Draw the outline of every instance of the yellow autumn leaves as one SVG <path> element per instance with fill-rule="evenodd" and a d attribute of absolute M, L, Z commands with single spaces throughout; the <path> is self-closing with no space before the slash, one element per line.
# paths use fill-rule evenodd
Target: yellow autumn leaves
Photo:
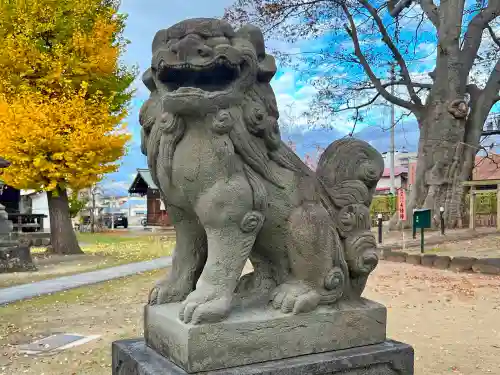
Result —
<path fill-rule="evenodd" d="M 119 64 L 119 58 L 126 44 L 122 37 L 124 19 L 108 1 L 92 0 L 85 2 L 70 0 L 0 0 L 0 38 L 2 42 L 0 53 L 0 155 L 12 163 L 11 167 L 1 172 L 0 178 L 8 184 L 18 188 L 52 190 L 70 187 L 77 190 L 89 186 L 106 174 L 117 169 L 117 160 L 125 153 L 125 146 L 130 137 L 123 123 L 132 94 L 129 88 L 134 78 L 133 73 Z"/>
<path fill-rule="evenodd" d="M 109 113 L 108 104 L 99 101 L 93 102 L 85 99 L 83 94 L 72 96 L 62 96 L 50 99 L 38 93 L 20 95 L 13 101 L 0 100 L 0 129 L 2 138 L 0 148 L 0 154 L 6 159 L 12 161 L 13 165 L 4 171 L 2 178 L 11 185 L 21 188 L 32 188 L 37 187 L 44 190 L 53 190 L 58 186 L 69 186 L 76 190 L 89 186 L 104 174 L 115 170 L 117 166 L 113 163 L 123 155 L 125 145 L 130 136 L 121 128 L 117 128 L 117 124 L 123 119 L 123 114 L 114 115 Z"/>
<path fill-rule="evenodd" d="M 87 2 L 44 0 L 32 0 L 28 1 L 18 0 L 0 0 L 0 35 L 2 39 L 2 47 L 0 51 L 0 92 L 26 88 L 27 82 L 31 88 L 45 89 L 56 92 L 67 89 L 75 89 L 82 82 L 91 82 L 116 73 L 120 53 L 125 46 L 125 41 L 115 36 L 121 32 L 122 20 L 114 8 L 101 5 L 102 0 L 91 0 Z"/>

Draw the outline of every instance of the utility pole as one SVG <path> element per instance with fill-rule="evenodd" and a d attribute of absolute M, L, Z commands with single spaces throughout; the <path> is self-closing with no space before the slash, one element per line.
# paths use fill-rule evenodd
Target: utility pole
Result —
<path fill-rule="evenodd" d="M 111 196 L 109 202 L 110 211 L 111 217 L 111 230 L 113 230 L 115 229 L 114 216 L 114 209 L 113 211 L 114 205 L 114 196 Z"/>
<path fill-rule="evenodd" d="M 91 196 L 92 200 L 91 215 L 91 233 L 95 233 L 95 221 L 96 201 L 96 192 L 97 186 L 94 184 L 90 189 Z"/>
<path fill-rule="evenodd" d="M 395 186 L 395 128 L 396 124 L 395 115 L 395 107 L 394 103 L 391 103 L 391 118 L 390 141 L 390 190 L 391 194 L 395 195 L 396 191 Z M 399 33 L 398 13 L 395 17 L 395 31 L 394 35 L 396 47 L 398 44 L 398 31 Z M 391 78 L 390 77 L 391 82 L 396 82 L 396 76 L 395 69 L 396 61 L 394 60 L 391 64 L 391 70 L 390 74 Z M 395 86 L 393 83 L 391 86 L 391 95 L 395 95 Z M 409 0 L 405 0 L 406 4 Z"/>
<path fill-rule="evenodd" d="M 391 117 L 390 140 L 390 190 L 391 194 L 395 195 L 396 191 L 395 186 L 395 124 L 395 105 L 391 102 Z M 391 81 L 394 82 L 395 80 L 395 67 L 393 62 L 391 65 Z M 394 85 L 391 85 L 391 93 L 394 97 Z"/>
<path fill-rule="evenodd" d="M 127 202 L 128 206 L 128 218 L 130 221 L 131 215 L 131 195 L 132 194 L 128 193 L 128 198 Z"/>

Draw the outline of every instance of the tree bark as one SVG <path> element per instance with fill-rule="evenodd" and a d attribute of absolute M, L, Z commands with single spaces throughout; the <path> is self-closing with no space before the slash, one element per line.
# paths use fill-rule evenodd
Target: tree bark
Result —
<path fill-rule="evenodd" d="M 448 101 L 437 100 L 433 105 L 428 108 L 428 113 L 424 116 L 420 135 L 416 176 L 407 204 L 408 219 L 406 226 L 411 224 L 412 212 L 414 208 L 430 208 L 432 213 L 434 227 L 439 225 L 439 216 L 440 206 L 445 208 L 445 222 L 448 228 L 456 227 L 461 219 L 463 190 L 462 183 L 470 174 L 472 167 L 464 163 L 467 154 L 475 155 L 477 149 L 465 143 L 465 119 L 457 119 L 448 113 Z"/>
<path fill-rule="evenodd" d="M 67 191 L 64 189 L 59 189 L 55 192 L 47 192 L 49 210 L 51 233 L 51 243 L 54 253 L 67 255 L 72 254 L 82 254 L 83 252 L 80 247 L 74 230 L 72 226 L 71 221 Z"/>
<path fill-rule="evenodd" d="M 480 134 L 473 130 L 481 129 L 483 124 L 473 110 L 469 112 L 465 100 L 467 92 L 467 74 L 463 74 L 463 62 L 459 42 L 461 29 L 459 21 L 463 13 L 463 0 L 456 3 L 443 3 L 441 7 L 441 17 L 439 21 L 436 67 L 434 71 L 434 83 L 425 104 L 422 114 L 419 119 L 420 135 L 415 181 L 407 203 L 408 219 L 404 226 L 411 224 L 413 208 L 431 208 L 433 226 L 439 226 L 439 209 L 443 206 L 445 223 L 448 228 L 455 228 L 461 220 L 463 191 L 462 182 L 468 178 L 472 171 L 474 157 L 478 150 Z M 390 225 L 394 229 L 398 220 L 396 214 Z M 478 104 L 470 101 L 470 105 Z"/>

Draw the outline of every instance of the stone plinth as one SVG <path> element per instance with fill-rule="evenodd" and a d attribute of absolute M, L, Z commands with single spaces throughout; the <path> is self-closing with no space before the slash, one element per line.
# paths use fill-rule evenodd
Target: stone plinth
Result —
<path fill-rule="evenodd" d="M 388 340 L 382 343 L 349 349 L 309 355 L 226 369 L 211 371 L 209 375 L 414 375 L 414 352 L 410 345 Z M 144 340 L 124 340 L 113 343 L 112 352 L 112 359 L 113 375 L 184 375 L 188 373 L 146 346 Z M 225 349 L 230 350 L 229 346 Z"/>
<path fill-rule="evenodd" d="M 13 243 L 7 246 L 4 242 L 0 248 L 0 273 L 14 272 L 27 271 L 32 271 L 37 269 L 33 263 L 29 246 L 17 245 Z"/>
<path fill-rule="evenodd" d="M 386 340 L 386 307 L 377 303 L 363 299 L 356 302 L 344 302 L 334 307 L 321 307 L 310 313 L 294 315 L 282 313 L 271 308 L 261 308 L 232 311 L 228 319 L 219 323 L 196 325 L 182 323 L 178 318 L 180 304 L 176 303 L 156 306 L 147 306 L 145 310 L 145 338 L 148 346 L 188 372 L 208 371 L 311 354 L 382 343 Z"/>

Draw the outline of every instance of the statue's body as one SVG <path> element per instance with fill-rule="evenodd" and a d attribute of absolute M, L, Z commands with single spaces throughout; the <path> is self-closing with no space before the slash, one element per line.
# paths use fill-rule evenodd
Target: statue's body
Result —
<path fill-rule="evenodd" d="M 273 57 L 266 54 L 261 32 L 253 26 L 245 26 L 235 32 L 227 22 L 211 19 L 195 19 L 185 21 L 157 33 L 153 43 L 152 67 L 142 77 L 152 94 L 141 110 L 142 146 L 155 182 L 160 188 L 177 233 L 177 241 L 171 272 L 151 292 L 150 305 L 184 301 L 179 317 L 183 322 L 202 323 L 225 319 L 236 296 L 239 301 L 271 301 L 273 308 L 296 313 L 311 311 L 321 304 L 333 304 L 341 298 L 359 298 L 367 277 L 377 264 L 376 245 L 370 229 L 369 207 L 374 189 L 383 171 L 383 161 L 380 155 L 365 142 L 345 138 L 330 145 L 321 158 L 316 172 L 311 171 L 281 140 L 278 125 L 278 112 L 274 94 L 269 83 L 277 70 Z M 249 258 L 255 271 L 240 279 L 241 272 Z"/>

